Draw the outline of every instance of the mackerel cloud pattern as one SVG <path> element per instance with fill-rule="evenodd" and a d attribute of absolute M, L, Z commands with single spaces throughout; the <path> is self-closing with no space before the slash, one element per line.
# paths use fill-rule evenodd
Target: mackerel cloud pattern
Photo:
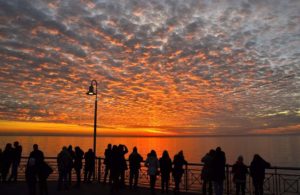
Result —
<path fill-rule="evenodd" d="M 49 1 L 35 0 L 0 0 L 0 120 L 38 121 L 53 122 L 72 124 L 88 125 L 93 117 L 94 99 L 85 94 L 92 79 L 98 80 L 99 102 L 99 117 L 102 126 L 111 127 L 117 126 L 134 127 L 161 127 L 167 132 L 183 132 L 190 134 L 222 133 L 226 134 L 282 132 L 298 132 L 300 124 L 300 0 L 294 0 L 115 0 L 53 0 Z"/>

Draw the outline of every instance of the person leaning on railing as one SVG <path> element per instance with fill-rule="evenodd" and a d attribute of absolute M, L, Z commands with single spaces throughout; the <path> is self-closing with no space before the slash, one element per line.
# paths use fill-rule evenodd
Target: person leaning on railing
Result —
<path fill-rule="evenodd" d="M 255 195 L 262 195 L 264 194 L 263 185 L 265 177 L 265 170 L 266 168 L 270 168 L 270 163 L 266 162 L 260 155 L 256 154 L 255 154 L 250 166 L 250 172 L 253 182 L 254 187 Z"/>

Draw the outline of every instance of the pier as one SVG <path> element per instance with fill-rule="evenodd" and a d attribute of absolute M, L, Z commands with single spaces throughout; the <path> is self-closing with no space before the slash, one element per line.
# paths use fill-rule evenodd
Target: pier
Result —
<path fill-rule="evenodd" d="M 300 168 L 290 167 L 272 167 L 266 171 L 266 176 L 264 186 L 264 192 L 268 195 L 300 195 Z M 103 185 L 104 167 L 104 158 L 96 158 L 96 168 L 94 178 L 94 182 L 91 184 L 83 184 L 81 189 L 74 189 L 72 188 L 68 191 L 61 192 L 56 190 L 57 185 L 58 173 L 56 161 L 56 157 L 46 157 L 45 161 L 53 168 L 54 172 L 48 177 L 49 194 L 53 195 L 60 194 L 70 194 L 74 195 L 79 194 L 110 194 L 110 185 Z M 193 194 L 201 194 L 202 190 L 202 181 L 200 175 L 204 164 L 193 163 L 189 163 L 185 166 L 185 170 L 180 187 L 182 195 Z M 25 180 L 25 172 L 27 157 L 23 157 L 19 169 L 19 182 L 15 184 L 2 184 L 1 191 L 5 192 L 4 195 L 16 195 L 27 190 Z M 120 190 L 117 194 L 150 194 L 149 185 L 149 178 L 147 174 L 147 169 L 142 162 L 142 165 L 139 177 L 139 184 L 140 188 L 136 191 L 125 188 Z M 226 178 L 224 182 L 224 194 L 230 195 L 235 193 L 235 186 L 232 180 L 231 165 L 226 165 Z M 254 194 L 251 177 L 248 175 L 247 177 L 246 194 Z M 159 175 L 156 184 L 157 194 L 160 194 L 160 178 Z M 127 170 L 125 175 L 126 179 L 127 186 L 129 182 L 129 170 Z M 172 192 L 174 185 L 173 179 L 170 180 L 170 192 Z M 76 181 L 75 172 L 71 180 Z"/>

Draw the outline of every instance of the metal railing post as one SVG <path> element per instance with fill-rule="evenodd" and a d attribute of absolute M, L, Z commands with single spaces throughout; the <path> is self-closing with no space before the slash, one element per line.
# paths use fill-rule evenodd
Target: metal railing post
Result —
<path fill-rule="evenodd" d="M 251 178 L 250 174 L 249 172 L 248 179 L 248 184 L 249 190 L 249 194 L 252 195 L 253 186 L 252 183 L 252 176 Z"/>
<path fill-rule="evenodd" d="M 101 159 L 99 156 L 98 161 L 98 181 L 100 184 L 101 178 Z"/>
<path fill-rule="evenodd" d="M 188 164 L 186 164 L 185 167 L 185 190 L 188 191 Z"/>
<path fill-rule="evenodd" d="M 226 187 L 227 195 L 231 194 L 230 193 L 230 186 L 229 171 L 229 166 L 230 165 L 226 164 Z"/>
<path fill-rule="evenodd" d="M 275 176 L 275 187 L 274 191 L 275 195 L 279 195 L 279 187 L 278 178 L 279 180 L 277 172 L 277 168 L 276 166 L 274 171 L 275 171 L 274 175 L 275 174 L 274 178 Z"/>
<path fill-rule="evenodd" d="M 97 161 L 97 157 L 95 155 L 94 162 L 94 163 L 92 175 L 92 181 L 95 182 L 96 180 L 96 167 L 97 169 L 96 165 Z"/>

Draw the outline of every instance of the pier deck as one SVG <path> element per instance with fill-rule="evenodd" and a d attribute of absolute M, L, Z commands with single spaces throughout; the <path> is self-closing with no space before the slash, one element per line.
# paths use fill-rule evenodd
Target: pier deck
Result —
<path fill-rule="evenodd" d="M 87 184 L 82 184 L 80 188 L 70 188 L 69 190 L 59 191 L 57 189 L 57 182 L 52 181 L 48 181 L 48 195 L 151 195 L 150 189 L 142 187 L 135 190 L 131 190 L 127 187 L 118 191 L 116 191 L 113 193 L 110 192 L 110 186 L 97 183 Z M 10 183 L 0 184 L 0 194 L 3 195 L 27 195 L 28 191 L 27 186 L 25 182 L 18 182 L 16 183 Z M 181 192 L 180 195 L 195 195 L 195 193 L 183 192 Z M 158 190 L 157 189 L 155 195 L 159 195 L 163 194 Z M 174 194 L 171 188 L 168 194 Z M 37 190 L 37 195 L 39 194 Z"/>

